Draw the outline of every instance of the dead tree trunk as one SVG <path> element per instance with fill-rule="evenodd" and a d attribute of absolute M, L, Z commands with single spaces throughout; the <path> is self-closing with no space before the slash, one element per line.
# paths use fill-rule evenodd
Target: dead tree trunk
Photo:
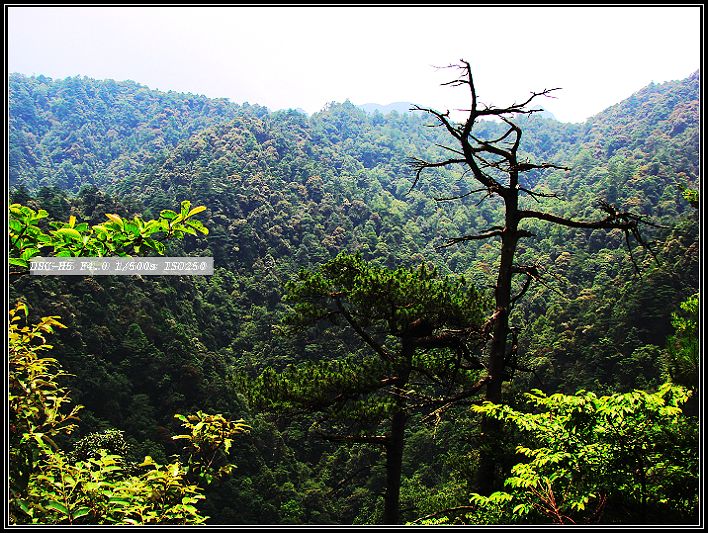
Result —
<path fill-rule="evenodd" d="M 413 110 L 422 111 L 432 115 L 454 140 L 454 145 L 442 147 L 456 156 L 433 162 L 415 159 L 412 163 L 416 171 L 412 189 L 418 184 L 423 170 L 461 165 L 474 181 L 473 189 L 462 195 L 437 200 L 459 200 L 476 193 L 484 193 L 482 201 L 495 195 L 502 197 L 504 204 L 504 225 L 491 227 L 478 234 L 449 238 L 443 247 L 466 241 L 500 238 L 502 246 L 495 288 L 495 311 L 488 321 L 489 341 L 485 399 L 495 403 L 503 402 L 502 386 L 505 379 L 510 353 L 508 346 L 511 334 L 510 315 L 514 303 L 525 294 L 532 280 L 539 279 L 538 270 L 534 265 L 516 265 L 514 259 L 519 240 L 534 235 L 520 226 L 525 219 L 536 219 L 575 228 L 617 228 L 624 231 L 628 248 L 630 236 L 646 247 L 638 231 L 639 222 L 647 222 L 639 216 L 617 210 L 614 206 L 601 202 L 598 206 L 607 216 L 594 221 L 578 221 L 543 212 L 521 209 L 519 201 L 522 193 L 540 202 L 540 198 L 553 198 L 557 195 L 535 191 L 520 180 L 523 173 L 536 169 L 571 169 L 550 163 L 534 163 L 518 160 L 518 152 L 523 131 L 508 117 L 531 114 L 541 109 L 527 109 L 528 103 L 540 96 L 547 96 L 556 89 L 548 89 L 531 95 L 526 101 L 503 108 L 478 106 L 476 91 L 469 63 L 463 60 L 458 67 L 462 73 L 460 77 L 443 85 L 467 87 L 470 92 L 471 104 L 464 122 L 458 123 L 451 120 L 450 113 L 414 106 Z M 482 424 L 480 461 L 477 478 L 478 491 L 488 495 L 495 486 L 496 463 L 494 450 L 499 448 L 499 424 L 486 419 Z M 504 134 L 495 139 L 483 139 L 475 136 L 473 129 L 478 118 L 496 117 L 509 127 Z M 527 276 L 518 293 L 514 295 L 514 277 L 517 273 Z"/>
<path fill-rule="evenodd" d="M 495 307 L 488 361 L 487 366 L 489 378 L 486 388 L 485 400 L 495 403 L 502 403 L 502 385 L 505 378 L 505 369 L 507 357 L 507 341 L 510 331 L 509 318 L 512 294 L 512 283 L 514 259 L 518 241 L 518 200 L 515 194 L 506 199 L 506 215 L 505 226 L 502 232 L 502 244 L 500 262 L 495 290 Z M 499 435 L 500 425 L 498 421 L 485 417 L 482 421 L 481 429 L 483 445 L 480 450 L 480 463 L 477 474 L 477 488 L 483 495 L 493 492 L 496 478 L 495 451 L 496 445 L 495 438 Z"/>

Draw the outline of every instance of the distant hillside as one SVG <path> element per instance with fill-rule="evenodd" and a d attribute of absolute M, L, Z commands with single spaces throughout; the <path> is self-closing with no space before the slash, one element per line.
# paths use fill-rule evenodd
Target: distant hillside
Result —
<path fill-rule="evenodd" d="M 391 112 L 395 111 L 399 113 L 405 113 L 409 112 L 413 104 L 409 102 L 396 102 L 384 105 L 374 103 L 369 103 L 356 106 L 367 112 L 371 115 L 377 111 L 385 115 Z"/>
<path fill-rule="evenodd" d="M 623 150 L 646 154 L 656 151 L 658 143 L 671 143 L 680 153 L 682 172 L 697 175 L 698 169 L 696 156 L 699 144 L 700 75 L 697 71 L 685 79 L 657 84 L 652 83 L 621 102 L 590 118 L 585 124 L 584 141 L 593 146 L 596 154 L 610 156 Z"/>
<path fill-rule="evenodd" d="M 154 91 L 133 82 L 101 81 L 78 77 L 56 80 L 12 74 L 9 80 L 10 185 L 22 184 L 31 190 L 46 185 L 55 185 L 62 189 L 77 191 L 82 184 L 116 185 L 154 166 L 160 166 L 178 145 L 204 129 L 242 117 L 250 116 L 287 123 L 294 117 L 307 123 L 306 129 L 319 130 L 318 122 L 333 113 L 316 113 L 311 116 L 292 110 L 273 113 L 260 106 L 240 106 L 225 100 L 172 92 Z M 550 113 L 541 113 L 522 120 L 525 130 L 523 149 L 538 158 L 569 161 L 584 147 L 595 158 L 603 160 L 617 154 L 630 154 L 655 175 L 660 172 L 671 177 L 680 171 L 682 180 L 696 184 L 697 174 L 699 76 L 697 72 L 684 80 L 645 87 L 626 100 L 593 117 L 584 124 L 564 124 L 556 121 Z M 393 137 L 419 135 L 420 114 L 409 113 L 410 102 L 396 102 L 386 105 L 372 103 L 356 106 L 347 103 L 337 108 L 335 122 L 327 122 L 325 133 L 312 141 L 338 144 L 339 148 L 368 167 L 399 157 L 403 161 L 416 155 L 407 148 L 400 152 Z M 377 111 L 386 116 L 393 110 L 410 119 L 384 128 L 393 136 L 386 140 L 376 131 L 385 125 L 375 125 L 365 118 Z M 657 144 L 668 145 L 677 154 L 668 167 L 660 161 L 651 162 Z M 492 131 L 497 127 L 490 123 L 486 128 Z M 359 117 L 355 111 L 362 110 L 364 115 Z"/>
<path fill-rule="evenodd" d="M 55 185 L 68 190 L 77 190 L 83 184 L 104 184 L 122 179 L 128 173 L 153 162 L 197 131 L 216 123 L 233 118 L 247 109 L 223 99 L 211 99 L 198 95 L 155 91 L 131 81 L 95 80 L 84 77 L 72 77 L 60 80 L 53 80 L 44 76 L 30 77 L 11 73 L 9 81 L 10 184 L 16 185 L 21 183 L 30 188 L 46 185 Z"/>

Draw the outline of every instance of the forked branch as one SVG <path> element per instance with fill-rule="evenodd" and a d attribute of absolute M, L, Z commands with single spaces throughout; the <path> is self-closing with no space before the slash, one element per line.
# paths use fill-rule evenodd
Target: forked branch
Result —
<path fill-rule="evenodd" d="M 519 219 L 531 218 L 545 221 L 572 228 L 587 229 L 621 229 L 625 235 L 625 240 L 635 271 L 639 273 L 639 268 L 634 257 L 630 242 L 630 235 L 658 261 L 657 256 L 642 236 L 640 230 L 640 223 L 655 227 L 659 227 L 641 216 L 628 212 L 620 211 L 613 205 L 601 200 L 599 208 L 607 214 L 605 218 L 591 221 L 571 219 L 548 213 L 530 210 L 519 210 Z"/>
<path fill-rule="evenodd" d="M 409 190 L 409 192 L 414 189 L 420 179 L 422 171 L 428 168 L 436 168 L 445 167 L 457 163 L 462 164 L 466 163 L 466 159 L 452 159 L 436 162 L 428 162 L 421 159 L 413 158 L 409 161 L 415 172 L 415 179 Z"/>

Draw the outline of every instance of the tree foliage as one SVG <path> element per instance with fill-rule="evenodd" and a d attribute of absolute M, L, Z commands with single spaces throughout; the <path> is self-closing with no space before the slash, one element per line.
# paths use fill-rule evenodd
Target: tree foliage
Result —
<path fill-rule="evenodd" d="M 386 334 L 401 338 L 409 334 L 428 333 L 441 328 L 463 328 L 481 324 L 483 315 L 483 298 L 477 289 L 461 277 L 441 276 L 435 267 L 423 264 L 416 268 L 401 267 L 394 269 L 383 268 L 364 260 L 362 256 L 342 253 L 316 271 L 301 271 L 296 279 L 286 284 L 284 301 L 293 304 L 283 323 L 290 326 L 309 325 L 323 319 L 347 320 L 349 315 L 364 327 L 382 321 Z M 421 329 L 419 333 L 410 329 L 423 320 L 427 321 L 429 331 Z"/>
<path fill-rule="evenodd" d="M 219 415 L 208 415 L 201 412 L 187 417 L 176 415 L 189 432 L 172 438 L 186 441 L 183 458 L 175 458 L 170 464 L 160 465 L 148 456 L 139 464 L 131 464 L 125 456 L 107 452 L 107 442 L 115 441 L 115 437 L 84 440 L 70 453 L 63 451 L 56 441 L 72 432 L 81 406 L 71 404 L 68 391 L 58 383 L 64 375 L 56 360 L 40 355 L 51 348 L 44 337 L 56 327 L 65 327 L 54 317 L 43 317 L 38 324 L 23 324 L 21 314 L 27 315 L 27 307 L 19 303 L 10 313 L 9 339 L 10 485 L 10 518 L 13 523 L 53 524 L 199 524 L 206 519 L 196 507 L 206 486 L 216 478 L 229 474 L 235 468 L 227 459 L 234 438 L 248 429 L 242 421 L 232 422 Z M 218 456 L 222 464 L 215 464 Z"/>
<path fill-rule="evenodd" d="M 25 270 L 33 257 L 44 255 L 60 257 L 101 257 L 109 255 L 125 256 L 131 253 L 151 252 L 161 254 L 166 249 L 163 240 L 173 237 L 182 238 L 186 235 L 208 234 L 208 230 L 202 222 L 191 218 L 207 209 L 203 206 L 191 207 L 191 201 L 185 200 L 180 203 L 180 211 L 162 210 L 158 219 L 145 221 L 142 217 L 136 216 L 131 219 L 124 219 L 116 214 L 105 214 L 109 221 L 91 226 L 85 222 L 77 223 L 76 217 L 72 215 L 67 222 L 50 222 L 49 226 L 54 229 L 46 231 L 40 226 L 42 220 L 48 217 L 47 210 L 41 209 L 36 211 L 29 207 L 13 203 L 9 208 L 9 237 L 10 243 L 9 264 L 20 269 L 11 272 L 16 274 Z"/>
<path fill-rule="evenodd" d="M 699 378 L 700 351 L 699 340 L 699 294 L 697 293 L 680 303 L 680 311 L 672 313 L 672 324 L 676 332 L 667 339 L 666 371 L 672 382 L 697 390 Z"/>
<path fill-rule="evenodd" d="M 470 502 L 478 508 L 468 519 L 505 523 L 512 519 L 519 522 L 564 524 L 585 523 L 660 523 L 695 522 L 698 509 L 698 476 L 697 429 L 693 421 L 683 413 L 681 407 L 691 394 L 684 388 L 666 383 L 655 392 L 638 391 L 602 396 L 583 391 L 574 395 L 554 394 L 549 396 L 537 390 L 525 394 L 529 410 L 519 411 L 507 405 L 484 404 L 472 407 L 476 412 L 513 424 L 521 431 L 527 444 L 517 446 L 516 451 L 524 460 L 512 467 L 510 476 L 505 479 L 505 490 L 486 496 L 474 494 Z"/>

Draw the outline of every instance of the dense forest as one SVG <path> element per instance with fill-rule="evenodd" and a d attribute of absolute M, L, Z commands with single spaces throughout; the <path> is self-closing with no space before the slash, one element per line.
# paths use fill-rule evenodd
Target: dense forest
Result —
<path fill-rule="evenodd" d="M 698 522 L 699 74 L 681 80 L 648 86 L 582 124 L 565 124 L 533 109 L 543 98 L 494 114 L 487 107 L 459 124 L 435 109 L 382 113 L 335 101 L 313 115 L 146 88 L 136 83 L 74 77 L 61 80 L 12 74 L 9 79 L 11 518 L 15 523 L 414 524 L 607 523 L 693 524 Z M 27 276 L 28 259 L 37 255 L 214 256 L 212 276 Z M 515 237 L 505 306 L 499 301 L 512 205 L 526 222 Z M 173 488 L 162 509 L 155 502 L 157 481 Z M 449 90 L 475 90 L 464 78 Z M 31 375 L 42 393 L 29 399 Z"/>

